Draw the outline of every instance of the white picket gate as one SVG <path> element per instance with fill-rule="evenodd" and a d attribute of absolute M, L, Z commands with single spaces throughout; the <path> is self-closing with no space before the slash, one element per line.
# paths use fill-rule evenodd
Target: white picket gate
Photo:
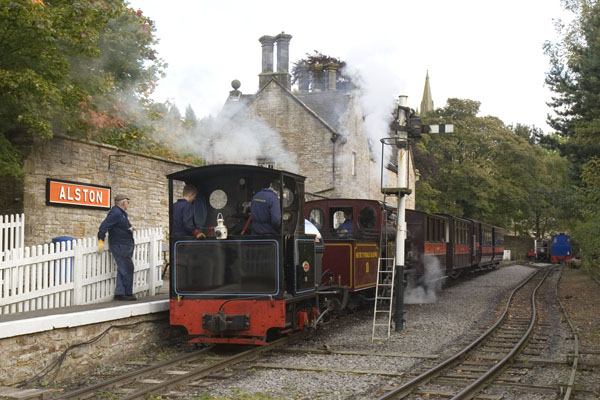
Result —
<path fill-rule="evenodd" d="M 14 214 L 10 215 L 0 215 L 0 263 L 4 258 L 4 254 L 9 251 L 24 247 L 24 214 Z"/>
<path fill-rule="evenodd" d="M 97 252 L 97 238 L 91 237 L 76 240 L 14 249 L 6 253 L 4 259 L 0 264 L 0 314 L 5 314 L 102 302 L 112 299 L 116 282 L 116 265 L 108 247 L 104 252 Z M 135 247 L 133 259 L 135 268 L 134 275 L 133 291 L 138 297 L 143 296 L 154 295 L 157 288 L 163 285 L 161 271 L 163 263 L 162 248 L 163 232 L 162 228 L 152 228 L 134 232 Z"/>

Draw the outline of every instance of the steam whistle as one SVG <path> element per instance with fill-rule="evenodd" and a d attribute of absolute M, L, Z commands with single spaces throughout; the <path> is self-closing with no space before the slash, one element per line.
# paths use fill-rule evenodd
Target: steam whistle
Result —
<path fill-rule="evenodd" d="M 227 228 L 224 224 L 224 219 L 221 213 L 220 212 L 217 216 L 217 225 L 214 229 L 216 239 L 226 239 L 228 234 Z"/>

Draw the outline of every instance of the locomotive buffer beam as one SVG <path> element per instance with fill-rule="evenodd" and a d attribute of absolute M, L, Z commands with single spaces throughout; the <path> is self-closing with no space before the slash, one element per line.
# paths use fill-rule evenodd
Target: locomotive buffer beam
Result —
<path fill-rule="evenodd" d="M 382 194 L 389 195 L 397 195 L 401 197 L 404 196 L 410 195 L 412 192 L 412 190 L 408 188 L 403 187 L 397 188 L 399 187 L 382 187 L 381 190 Z"/>
<path fill-rule="evenodd" d="M 250 319 L 248 314 L 232 315 L 226 315 L 222 312 L 215 314 L 202 314 L 202 323 L 203 329 L 208 330 L 216 334 L 224 333 L 230 331 L 246 330 L 250 328 Z"/>

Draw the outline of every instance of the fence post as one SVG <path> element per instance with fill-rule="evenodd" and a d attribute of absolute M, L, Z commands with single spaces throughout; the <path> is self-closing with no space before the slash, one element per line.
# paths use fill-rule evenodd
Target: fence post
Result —
<path fill-rule="evenodd" d="M 150 296 L 154 296 L 156 293 L 156 267 L 157 263 L 156 259 L 157 245 L 157 241 L 158 239 L 155 231 L 153 229 L 150 238 L 148 259 L 149 257 L 149 276 Z"/>
<path fill-rule="evenodd" d="M 78 305 L 83 304 L 83 290 L 82 286 L 83 278 L 83 249 L 84 245 L 82 240 L 78 239 L 77 241 L 73 240 L 71 243 L 73 247 L 74 253 L 72 269 L 73 268 L 72 276 L 73 282 L 73 305 Z"/>

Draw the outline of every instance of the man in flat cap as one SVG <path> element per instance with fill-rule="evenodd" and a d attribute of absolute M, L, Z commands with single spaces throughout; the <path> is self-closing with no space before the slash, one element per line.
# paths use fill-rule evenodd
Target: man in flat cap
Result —
<path fill-rule="evenodd" d="M 134 249 L 133 228 L 128 219 L 127 210 L 129 203 L 129 198 L 121 194 L 115 195 L 115 206 L 111 208 L 107 216 L 100 226 L 98 233 L 98 250 L 103 252 L 104 246 L 104 241 L 107 231 L 109 235 L 110 250 L 117 264 L 117 273 L 114 300 L 134 301 L 136 298 L 133 294 L 133 284 L 134 264 L 132 258 Z"/>

